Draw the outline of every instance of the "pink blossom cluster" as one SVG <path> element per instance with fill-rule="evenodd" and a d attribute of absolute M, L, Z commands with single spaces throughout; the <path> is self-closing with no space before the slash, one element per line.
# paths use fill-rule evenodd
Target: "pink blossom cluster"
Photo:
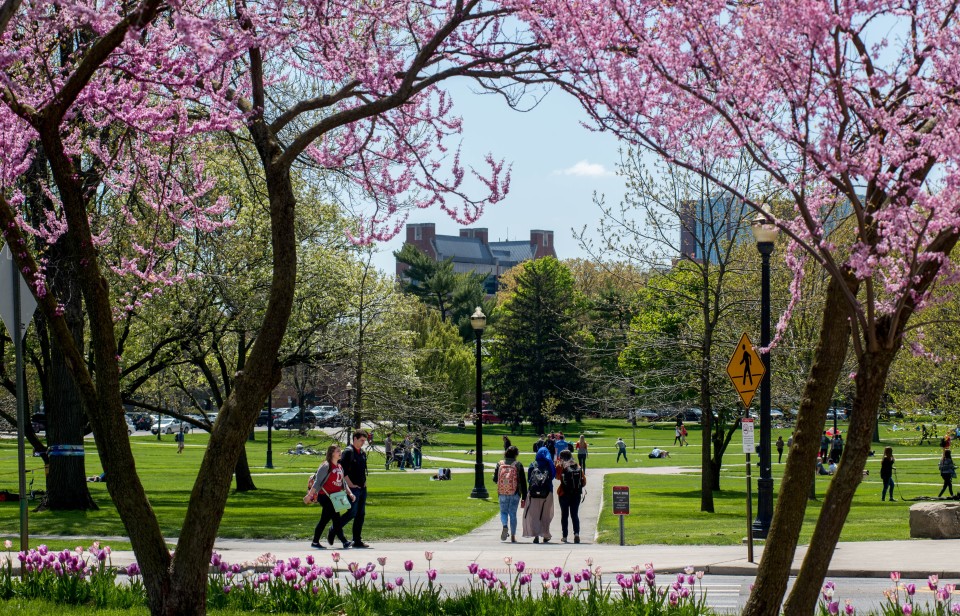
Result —
<path fill-rule="evenodd" d="M 927 270 L 940 267 L 955 277 L 947 256 L 951 241 L 960 231 L 960 105 L 954 94 L 960 84 L 960 29 L 955 25 L 953 0 L 905 4 L 899 0 L 870 0 L 832 3 L 819 0 L 765 0 L 761 2 L 726 2 L 714 0 L 509 0 L 541 41 L 550 46 L 550 64 L 564 68 L 562 87 L 580 100 L 595 126 L 703 176 L 759 211 L 766 202 L 778 201 L 792 211 L 778 209 L 775 221 L 785 235 L 836 277 L 848 270 L 865 283 L 865 295 L 847 297 L 863 329 L 871 329 L 876 318 L 922 307 L 931 297 L 916 290 Z M 745 156 L 766 176 L 776 193 L 748 194 L 710 174 L 711 161 Z M 802 259 L 788 260 L 797 277 L 803 276 Z"/>

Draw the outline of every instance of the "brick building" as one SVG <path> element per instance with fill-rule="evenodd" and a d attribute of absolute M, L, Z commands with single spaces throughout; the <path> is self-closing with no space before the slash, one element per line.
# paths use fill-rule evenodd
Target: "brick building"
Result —
<path fill-rule="evenodd" d="M 530 240 L 490 242 L 488 228 L 461 228 L 458 236 L 436 234 L 435 223 L 406 224 L 406 243 L 411 244 L 437 261 L 451 259 L 455 273 L 473 272 L 488 274 L 487 291 L 491 293 L 496 292 L 496 282 L 503 273 L 522 262 L 547 256 L 557 257 L 554 244 L 554 232 L 550 230 L 530 230 Z M 396 267 L 397 276 L 403 277 L 407 265 L 397 262 Z"/>

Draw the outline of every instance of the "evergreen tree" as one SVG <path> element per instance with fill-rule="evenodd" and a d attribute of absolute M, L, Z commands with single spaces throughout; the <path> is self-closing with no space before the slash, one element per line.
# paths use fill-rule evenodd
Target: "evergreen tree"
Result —
<path fill-rule="evenodd" d="M 512 287 L 505 292 L 490 350 L 492 362 L 489 380 L 499 409 L 527 417 L 537 430 L 542 430 L 546 422 L 545 407 L 555 407 L 557 415 L 568 416 L 574 413 L 574 401 L 583 385 L 582 376 L 578 367 L 579 349 L 577 342 L 579 305 L 573 277 L 568 267 L 551 256 L 520 264 L 514 271 Z"/>

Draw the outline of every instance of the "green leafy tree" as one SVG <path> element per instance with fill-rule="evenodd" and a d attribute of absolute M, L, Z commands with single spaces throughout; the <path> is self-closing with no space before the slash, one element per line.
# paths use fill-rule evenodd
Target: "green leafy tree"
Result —
<path fill-rule="evenodd" d="M 437 261 L 410 244 L 404 244 L 401 250 L 393 253 L 397 260 L 409 266 L 405 273 L 406 280 L 401 283 L 403 291 L 419 298 L 423 303 L 436 309 L 444 322 L 450 321 L 458 327 L 463 340 L 473 340 L 473 331 L 469 322 L 469 317 L 477 306 L 483 306 L 485 314 L 492 315 L 495 304 L 492 300 L 487 299 L 485 289 L 486 274 L 474 272 L 454 272 L 452 259 Z"/>
<path fill-rule="evenodd" d="M 512 284 L 503 293 L 503 299 L 497 311 L 498 319 L 490 345 L 490 380 L 498 408 L 517 413 L 529 419 L 537 430 L 542 430 L 545 423 L 544 406 L 549 397 L 557 400 L 557 413 L 568 418 L 575 413 L 575 402 L 583 388 L 583 377 L 580 371 L 579 318 L 582 308 L 570 269 L 552 256 L 521 264 L 512 270 Z"/>

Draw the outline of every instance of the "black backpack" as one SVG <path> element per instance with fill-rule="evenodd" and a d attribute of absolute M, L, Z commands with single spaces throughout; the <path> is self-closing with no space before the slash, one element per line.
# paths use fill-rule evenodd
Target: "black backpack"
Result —
<path fill-rule="evenodd" d="M 565 496 L 577 496 L 582 493 L 583 485 L 581 470 L 579 466 L 575 464 L 571 464 L 564 469 L 561 479 L 561 482 Z"/>
<path fill-rule="evenodd" d="M 536 466 L 532 466 L 529 475 L 529 494 L 531 498 L 547 498 L 551 491 L 552 480 L 548 472 L 543 470 Z"/>

